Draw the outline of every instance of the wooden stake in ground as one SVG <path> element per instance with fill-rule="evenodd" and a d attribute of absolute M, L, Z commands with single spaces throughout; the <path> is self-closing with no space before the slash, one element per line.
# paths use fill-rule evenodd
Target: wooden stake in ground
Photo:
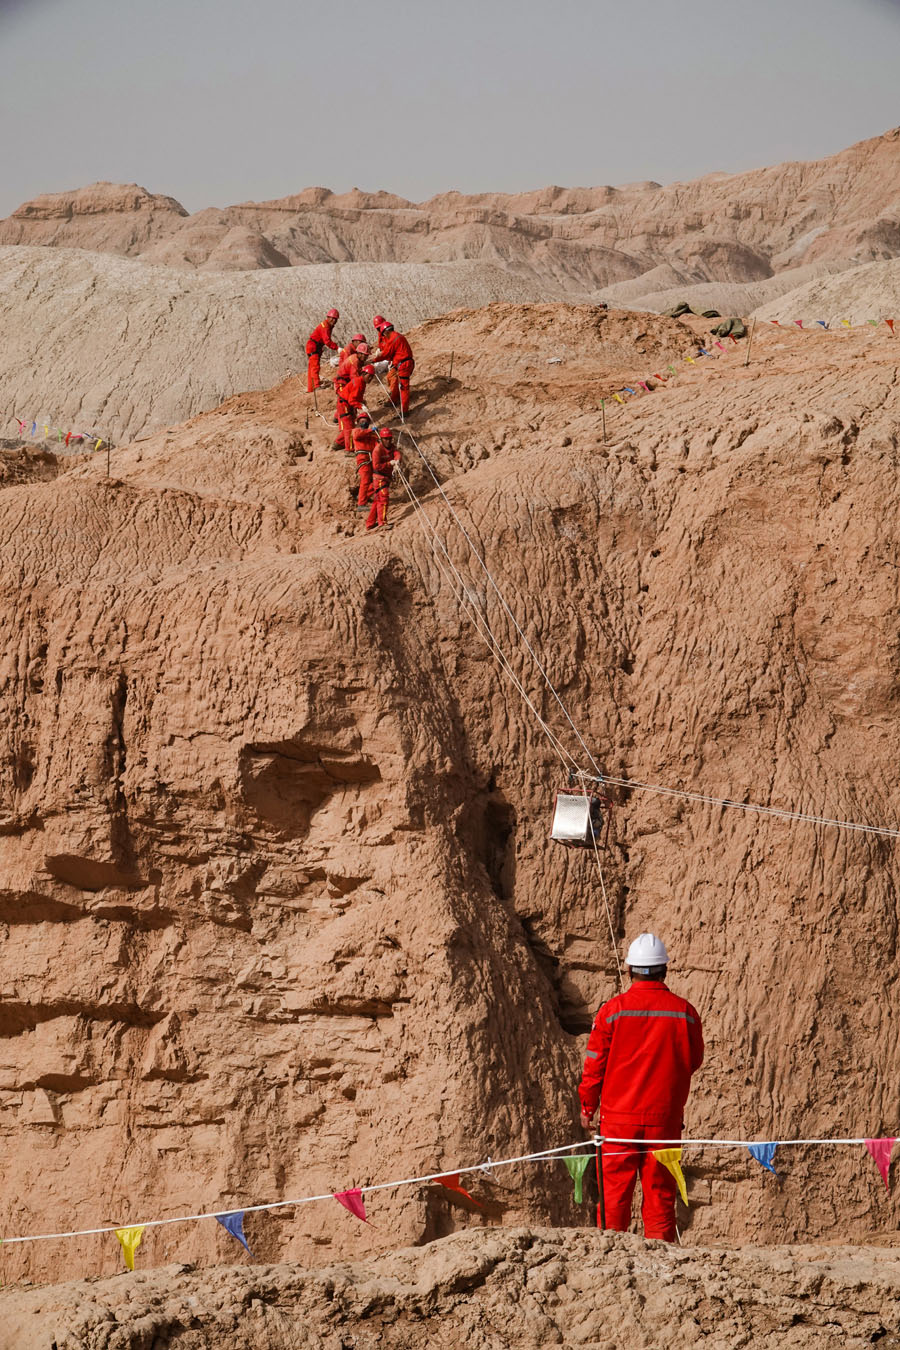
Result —
<path fill-rule="evenodd" d="M 756 321 L 754 317 L 751 324 L 751 329 L 748 344 L 747 354 L 744 365 L 749 366 L 750 355 L 752 347 L 753 333 L 754 335 Z"/>
<path fill-rule="evenodd" d="M 449 370 L 448 376 L 448 380 L 452 379 L 452 372 L 455 352 L 451 351 L 450 365 Z"/>
<path fill-rule="evenodd" d="M 601 399 L 602 430 L 603 443 L 606 443 L 607 438 L 606 429 L 605 406 L 605 400 Z"/>

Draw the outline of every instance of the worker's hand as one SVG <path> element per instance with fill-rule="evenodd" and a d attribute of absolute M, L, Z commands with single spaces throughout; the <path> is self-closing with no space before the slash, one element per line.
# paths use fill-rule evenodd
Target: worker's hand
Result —
<path fill-rule="evenodd" d="M 580 1119 L 582 1127 L 586 1130 L 590 1130 L 593 1129 L 593 1118 L 589 1116 L 582 1110 Z"/>

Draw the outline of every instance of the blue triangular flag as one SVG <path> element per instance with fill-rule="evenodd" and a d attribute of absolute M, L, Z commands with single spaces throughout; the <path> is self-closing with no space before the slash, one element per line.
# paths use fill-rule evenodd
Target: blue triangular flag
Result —
<path fill-rule="evenodd" d="M 700 347 L 699 350 L 699 354 L 704 356 L 708 356 L 710 354 L 706 348 Z"/>
<path fill-rule="evenodd" d="M 36 422 L 32 421 L 31 432 L 31 436 L 35 435 L 36 431 Z"/>
<path fill-rule="evenodd" d="M 625 392 L 627 392 L 633 395 L 636 394 L 636 390 L 628 386 L 624 386 L 623 388 Z"/>
<path fill-rule="evenodd" d="M 244 1211 L 235 1211 L 215 1215 L 218 1222 L 234 1237 L 244 1246 L 251 1258 L 253 1255 L 247 1243 L 243 1230 L 243 1221 Z"/>
<path fill-rule="evenodd" d="M 777 1176 L 777 1174 L 772 1164 L 777 1144 L 769 1142 L 748 1145 L 748 1150 L 753 1158 L 762 1166 Z"/>
<path fill-rule="evenodd" d="M 820 321 L 815 321 L 818 325 L 823 327 L 823 329 L 827 329 L 828 328 L 828 324 L 824 321 L 818 320 Z"/>

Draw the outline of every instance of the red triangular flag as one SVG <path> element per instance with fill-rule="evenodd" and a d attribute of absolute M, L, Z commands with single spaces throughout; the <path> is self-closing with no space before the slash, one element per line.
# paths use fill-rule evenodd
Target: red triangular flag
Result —
<path fill-rule="evenodd" d="M 865 1140 L 865 1145 L 876 1164 L 886 1187 L 889 1188 L 889 1170 L 892 1150 L 895 1142 L 895 1137 L 882 1137 Z"/>
<path fill-rule="evenodd" d="M 893 335 L 894 332 L 894 327 L 895 319 L 885 319 L 885 322 L 889 327 Z"/>
<path fill-rule="evenodd" d="M 794 322 L 798 327 L 802 329 L 803 327 L 803 321 L 801 320 L 795 320 Z"/>
<path fill-rule="evenodd" d="M 461 1186 L 459 1173 L 446 1174 L 436 1179 L 440 1185 L 449 1190 L 460 1194 L 479 1207 L 483 1207 L 470 1193 Z"/>
<path fill-rule="evenodd" d="M 366 1223 L 367 1217 L 360 1188 L 352 1188 L 338 1193 L 333 1193 L 333 1198 L 353 1215 Z"/>
<path fill-rule="evenodd" d="M 774 319 L 770 321 L 773 325 L 778 326 L 780 326 L 780 322 Z"/>
<path fill-rule="evenodd" d="M 666 378 L 661 375 L 657 373 L 655 374 L 654 375 L 654 379 L 655 378 L 662 382 L 665 382 Z"/>

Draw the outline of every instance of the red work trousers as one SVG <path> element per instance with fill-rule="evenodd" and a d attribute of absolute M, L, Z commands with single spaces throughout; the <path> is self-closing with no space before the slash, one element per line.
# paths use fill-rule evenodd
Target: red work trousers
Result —
<path fill-rule="evenodd" d="M 363 506 L 367 504 L 371 496 L 373 472 L 371 464 L 366 462 L 358 465 L 359 485 L 359 490 L 357 502 L 358 506 Z"/>
<path fill-rule="evenodd" d="M 308 369 L 307 392 L 312 392 L 316 390 L 320 387 L 320 354 L 311 352 L 308 356 Z"/>
<path fill-rule="evenodd" d="M 676 1240 L 675 1204 L 677 1185 L 670 1171 L 652 1156 L 653 1150 L 668 1147 L 663 1143 L 625 1144 L 604 1141 L 602 1173 L 604 1193 L 606 1228 L 617 1231 L 627 1231 L 630 1224 L 633 1192 L 639 1175 L 642 1189 L 641 1214 L 645 1237 L 672 1242 Z M 601 1113 L 600 1132 L 605 1138 L 610 1135 L 634 1139 L 681 1139 L 682 1123 L 680 1118 L 650 1125 L 611 1113 Z M 600 1226 L 600 1210 L 598 1205 L 597 1220 Z"/>
<path fill-rule="evenodd" d="M 400 407 L 404 417 L 407 415 L 409 409 L 410 393 L 410 379 L 415 367 L 414 360 L 399 361 L 397 366 L 392 365 L 387 372 L 387 384 L 389 395 L 393 404 Z"/>
<path fill-rule="evenodd" d="M 332 445 L 334 449 L 343 447 L 347 454 L 353 454 L 352 434 L 358 409 L 339 396 L 336 410 L 339 426 L 339 433 Z"/>
<path fill-rule="evenodd" d="M 366 529 L 371 529 L 385 524 L 389 498 L 389 485 L 390 479 L 379 474 L 374 474 L 372 482 L 371 508 L 366 521 Z"/>

